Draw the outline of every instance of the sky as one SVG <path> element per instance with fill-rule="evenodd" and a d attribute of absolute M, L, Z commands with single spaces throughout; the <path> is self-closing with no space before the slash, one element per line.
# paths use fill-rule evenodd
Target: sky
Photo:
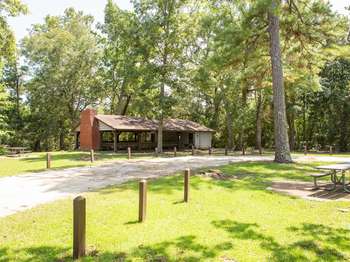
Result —
<path fill-rule="evenodd" d="M 30 28 L 32 24 L 41 23 L 44 21 L 44 17 L 49 14 L 52 15 L 61 15 L 67 7 L 73 7 L 78 10 L 82 10 L 84 13 L 93 15 L 95 17 L 95 21 L 99 22 L 103 22 L 104 18 L 104 8 L 107 0 L 22 0 L 22 2 L 28 5 L 30 11 L 29 15 L 12 18 L 9 18 L 9 22 L 16 35 L 16 39 L 19 40 L 24 37 L 27 33 L 28 28 Z M 330 0 L 331 3 L 334 9 L 340 13 L 345 14 L 349 14 L 345 9 L 345 7 L 350 5 L 349 0 Z M 127 9 L 131 9 L 132 6 L 129 0 L 114 0 L 115 4 L 116 2 L 120 8 Z"/>

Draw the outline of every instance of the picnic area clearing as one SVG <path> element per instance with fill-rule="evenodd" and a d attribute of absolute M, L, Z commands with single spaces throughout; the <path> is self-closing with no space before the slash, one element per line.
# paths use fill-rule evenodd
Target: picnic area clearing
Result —
<path fill-rule="evenodd" d="M 183 175 L 172 176 L 148 181 L 148 208 L 146 221 L 141 224 L 137 223 L 138 205 L 138 182 L 132 182 L 85 194 L 87 205 L 87 239 L 88 255 L 83 261 L 173 261 L 254 261 L 258 258 L 262 261 L 340 261 L 350 258 L 350 221 L 348 213 L 338 211 L 349 207 L 349 202 L 322 202 L 305 200 L 266 190 L 273 181 L 291 180 L 312 182 L 312 178 L 307 175 L 314 172 L 314 167 L 321 163 L 280 165 L 270 162 L 253 162 L 249 163 L 239 163 L 218 167 L 229 179 L 215 179 L 204 176 L 192 176 L 190 182 L 190 196 L 188 204 L 183 203 Z M 70 261 L 72 253 L 72 199 L 64 199 L 0 219 L 0 257 L 6 260 L 26 261 L 59 260 Z"/>

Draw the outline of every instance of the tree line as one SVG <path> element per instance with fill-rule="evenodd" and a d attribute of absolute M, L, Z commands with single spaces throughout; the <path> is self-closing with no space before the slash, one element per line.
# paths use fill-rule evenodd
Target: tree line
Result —
<path fill-rule="evenodd" d="M 94 24 L 94 18 L 70 7 L 60 16 L 47 16 L 43 23 L 33 25 L 26 36 L 16 48 L 14 37 L 6 21 L 8 17 L 28 12 L 26 6 L 17 1 L 3 1 L 0 5 L 0 38 L 9 42 L 0 41 L 0 64 L 1 74 L 0 97 L 0 144 L 27 145 L 36 150 L 69 149 L 73 144 L 72 130 L 78 125 L 80 112 L 89 106 L 96 107 L 100 113 L 139 116 L 159 119 L 159 134 L 163 131 L 163 119 L 174 117 L 196 121 L 216 130 L 214 137 L 214 146 L 235 149 L 253 147 L 257 149 L 272 148 L 276 151 L 275 160 L 279 162 L 291 162 L 290 150 L 298 150 L 306 146 L 321 149 L 331 145 L 342 151 L 349 151 L 350 143 L 350 97 L 349 19 L 333 11 L 326 0 L 290 0 L 281 2 L 277 0 L 237 1 L 222 0 L 218 1 L 168 0 L 132 0 L 133 10 L 122 10 L 112 0 L 108 0 L 105 7 L 105 18 L 103 23 Z M 158 148 L 162 148 L 162 138 L 158 135 Z"/>

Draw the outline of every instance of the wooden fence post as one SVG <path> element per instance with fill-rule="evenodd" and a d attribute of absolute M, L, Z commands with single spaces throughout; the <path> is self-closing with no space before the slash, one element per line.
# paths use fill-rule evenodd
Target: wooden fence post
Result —
<path fill-rule="evenodd" d="M 90 151 L 90 160 L 92 164 L 95 160 L 94 154 L 94 150 L 92 148 Z"/>
<path fill-rule="evenodd" d="M 307 145 L 305 143 L 304 148 L 304 155 L 307 155 Z"/>
<path fill-rule="evenodd" d="M 190 173 L 190 169 L 186 169 L 184 175 L 184 202 L 189 202 L 189 185 Z"/>
<path fill-rule="evenodd" d="M 329 147 L 330 155 L 334 154 L 333 153 L 333 147 L 331 146 Z"/>
<path fill-rule="evenodd" d="M 128 149 L 128 158 L 130 161 L 131 157 L 131 147 L 128 147 L 127 151 Z"/>
<path fill-rule="evenodd" d="M 177 155 L 177 147 L 175 145 L 174 150 L 174 157 L 178 156 Z"/>
<path fill-rule="evenodd" d="M 86 199 L 81 196 L 77 196 L 73 201 L 73 259 L 78 259 L 81 257 L 85 256 L 86 234 Z"/>
<path fill-rule="evenodd" d="M 225 156 L 228 156 L 228 149 L 229 148 L 225 147 Z"/>
<path fill-rule="evenodd" d="M 147 181 L 143 179 L 139 183 L 139 221 L 140 223 L 145 221 L 146 216 L 147 198 Z"/>
<path fill-rule="evenodd" d="M 195 149 L 193 145 L 192 146 L 191 150 L 192 148 L 192 156 L 196 155 L 195 154 Z"/>
<path fill-rule="evenodd" d="M 208 150 L 209 155 L 213 154 L 212 153 L 212 148 L 210 146 Z"/>
<path fill-rule="evenodd" d="M 50 169 L 51 167 L 51 154 L 49 153 L 47 153 L 46 158 L 46 165 L 47 169 Z"/>

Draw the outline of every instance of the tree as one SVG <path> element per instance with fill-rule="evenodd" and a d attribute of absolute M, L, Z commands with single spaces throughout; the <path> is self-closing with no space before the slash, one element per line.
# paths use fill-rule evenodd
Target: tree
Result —
<path fill-rule="evenodd" d="M 287 162 L 291 162 L 292 160 L 289 146 L 288 129 L 285 100 L 285 95 L 283 79 L 283 73 L 281 57 L 281 52 L 279 32 L 279 19 L 276 13 L 277 11 L 278 4 L 276 0 L 273 0 L 271 6 L 271 10 L 269 10 L 268 18 L 269 22 L 270 46 L 270 51 L 272 70 L 273 89 L 274 115 L 274 122 L 275 144 L 275 161 L 282 163 Z"/>
<path fill-rule="evenodd" d="M 159 124 L 158 129 L 157 149 L 161 153 L 163 150 L 163 121 L 169 114 L 172 102 L 171 93 L 178 87 L 181 80 L 181 74 L 184 56 L 183 52 L 184 36 L 184 27 L 187 14 L 185 12 L 186 0 L 154 0 L 138 1 L 134 0 L 133 3 L 134 4 L 136 17 L 142 30 L 142 36 L 144 43 L 143 61 L 147 61 L 147 73 L 152 75 L 153 79 L 148 82 L 159 90 L 158 97 L 158 105 L 155 109 L 157 112 Z"/>
<path fill-rule="evenodd" d="M 93 18 L 71 8 L 66 10 L 63 16 L 47 16 L 44 24 L 34 25 L 29 36 L 22 41 L 22 50 L 27 63 L 30 68 L 30 80 L 26 85 L 28 93 L 27 97 L 31 112 L 31 123 L 27 131 L 38 148 L 43 141 L 46 148 L 57 146 L 61 149 L 67 148 L 66 140 L 73 129 L 78 123 L 80 111 L 96 102 L 100 91 L 100 80 L 96 75 L 100 59 L 100 49 L 97 42 L 96 35 L 92 30 Z"/>
<path fill-rule="evenodd" d="M 26 5 L 22 4 L 20 0 L 5 0 L 0 2 L 0 144 L 7 141 L 9 137 L 9 132 L 10 132 L 6 116 L 6 111 L 10 104 L 8 100 L 8 96 L 7 91 L 5 87 L 3 76 L 3 68 L 6 63 L 10 63 L 15 60 L 16 50 L 16 44 L 14 35 L 12 31 L 7 22 L 7 18 L 17 16 L 21 14 L 26 14 L 28 10 Z"/>

